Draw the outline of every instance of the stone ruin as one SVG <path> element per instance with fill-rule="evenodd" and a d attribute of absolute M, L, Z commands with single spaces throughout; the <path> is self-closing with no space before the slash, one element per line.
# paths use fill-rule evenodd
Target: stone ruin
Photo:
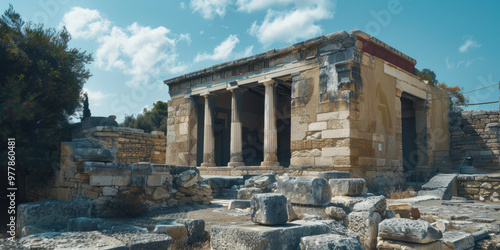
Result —
<path fill-rule="evenodd" d="M 226 212 L 241 211 L 239 215 L 249 216 L 249 221 L 211 224 L 209 231 L 205 231 L 205 221 L 198 219 L 164 219 L 155 222 L 153 226 L 142 227 L 103 218 L 100 207 L 95 205 L 95 200 L 81 197 L 71 201 L 45 201 L 22 204 L 18 207 L 19 239 L 15 246 L 21 248 L 86 248 L 97 245 L 109 249 L 177 249 L 186 245 L 209 240 L 211 249 L 472 249 L 477 246 L 483 249 L 492 249 L 492 242 L 487 240 L 490 236 L 488 230 L 478 230 L 474 233 L 452 230 L 449 221 L 439 219 L 432 224 L 422 219 L 419 209 L 412 205 L 417 199 L 443 199 L 443 204 L 457 202 L 456 198 L 446 201 L 446 195 L 456 193 L 457 176 L 446 175 L 429 182 L 427 191 L 412 198 L 389 203 L 384 196 L 378 196 L 368 192 L 364 179 L 351 177 L 349 172 L 330 171 L 321 173 L 316 177 L 295 177 L 268 174 L 252 176 L 246 179 L 226 179 L 224 183 L 228 185 L 238 183 L 229 188 L 238 199 L 229 201 Z M 199 181 L 196 170 L 187 170 L 170 166 L 170 173 L 180 189 L 185 185 L 209 186 L 224 182 L 216 178 Z M 214 212 L 219 213 L 222 209 L 211 205 Z"/>
<path fill-rule="evenodd" d="M 56 176 L 55 184 L 58 190 L 65 186 L 65 199 L 70 200 L 77 198 L 91 199 L 93 207 L 93 215 L 102 217 L 111 216 L 117 213 L 115 204 L 119 206 L 122 199 L 133 196 L 143 201 L 148 210 L 152 210 L 180 204 L 189 204 L 194 203 L 209 204 L 212 199 L 210 186 L 204 183 L 197 168 L 193 167 L 172 166 L 164 164 L 138 163 L 121 163 L 115 161 L 113 149 L 100 147 L 102 141 L 92 138 L 73 139 L 72 142 L 62 143 L 61 167 Z"/>

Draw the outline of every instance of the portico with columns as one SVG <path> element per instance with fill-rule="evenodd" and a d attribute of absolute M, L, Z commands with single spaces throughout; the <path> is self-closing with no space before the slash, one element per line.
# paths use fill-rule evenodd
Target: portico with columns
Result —
<path fill-rule="evenodd" d="M 167 133 L 167 164 L 191 166 L 198 166 L 201 172 L 208 175 L 235 175 L 290 171 L 307 175 L 317 171 L 341 170 L 351 172 L 353 177 L 364 177 L 369 187 L 381 188 L 401 184 L 404 180 L 403 155 L 419 155 L 416 165 L 423 166 L 430 165 L 433 151 L 449 149 L 449 134 L 437 132 L 447 131 L 448 126 L 447 113 L 448 101 L 442 91 L 426 84 L 417 77 L 414 59 L 362 31 L 341 31 L 252 56 L 224 63 L 166 80 L 172 102 L 169 106 Z M 418 145 L 429 145 L 408 153 L 402 137 L 407 130 L 416 128 Z M 409 99 L 416 105 L 402 114 L 402 108 L 410 104 Z M 408 119 L 412 126 L 401 126 L 402 119 Z M 427 118 L 431 113 L 446 114 L 432 119 Z M 433 138 L 438 133 L 441 138 Z"/>

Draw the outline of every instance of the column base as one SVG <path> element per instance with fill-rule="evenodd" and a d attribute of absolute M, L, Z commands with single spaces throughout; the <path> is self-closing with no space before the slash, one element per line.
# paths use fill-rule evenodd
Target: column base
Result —
<path fill-rule="evenodd" d="M 201 163 L 201 165 L 199 166 L 204 167 L 214 167 L 217 165 L 214 163 Z"/>
<path fill-rule="evenodd" d="M 280 163 L 279 162 L 267 161 L 263 161 L 262 163 L 261 161 L 261 166 L 280 166 Z"/>
<path fill-rule="evenodd" d="M 232 167 L 245 166 L 245 163 L 243 162 L 228 162 L 228 167 Z"/>

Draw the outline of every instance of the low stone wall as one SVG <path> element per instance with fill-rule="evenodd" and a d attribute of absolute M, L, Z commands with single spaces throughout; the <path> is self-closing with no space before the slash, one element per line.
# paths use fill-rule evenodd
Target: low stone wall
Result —
<path fill-rule="evenodd" d="M 210 186 L 202 182 L 198 169 L 194 167 L 175 166 L 163 164 L 140 163 L 123 163 L 115 161 L 116 150 L 109 148 L 109 142 L 102 139 L 90 138 L 75 139 L 71 142 L 63 142 L 61 146 L 61 162 L 60 169 L 56 172 L 54 184 L 50 189 L 51 199 L 66 200 L 72 200 L 79 197 L 92 200 L 94 216 L 104 217 L 114 215 L 120 210 L 124 210 L 128 205 L 139 210 L 143 204 L 145 209 L 154 209 L 163 208 L 173 205 L 194 203 L 209 204 L 212 199 Z M 97 129 L 95 131 L 100 132 L 105 131 Z"/>
<path fill-rule="evenodd" d="M 123 127 L 99 126 L 79 130 L 78 130 L 73 133 L 73 138 L 96 138 L 104 140 L 101 144 L 103 148 L 113 149 L 116 162 L 123 163 L 151 162 L 157 164 L 166 164 L 166 137 L 164 132 L 154 131 L 150 133 L 146 133 L 142 130 Z"/>
<path fill-rule="evenodd" d="M 482 201 L 500 202 L 500 174 L 492 174 L 486 175 L 477 175 L 460 175 L 457 177 L 458 183 L 458 192 L 459 196 L 465 197 L 471 199 Z"/>
<path fill-rule="evenodd" d="M 454 165 L 461 164 L 465 156 L 470 151 L 473 161 L 473 166 L 479 170 L 491 171 L 500 170 L 499 155 L 500 157 L 500 124 L 499 119 L 500 111 L 496 110 L 491 111 L 479 110 L 474 111 L 470 110 L 464 111 L 456 110 L 450 113 L 451 155 Z"/>

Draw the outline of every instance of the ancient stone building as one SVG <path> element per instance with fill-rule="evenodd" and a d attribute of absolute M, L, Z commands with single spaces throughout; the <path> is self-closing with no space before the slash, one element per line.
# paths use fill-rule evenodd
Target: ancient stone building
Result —
<path fill-rule="evenodd" d="M 285 47 L 203 69 L 164 81 L 168 86 L 172 101 L 169 107 L 166 160 L 169 165 L 200 166 L 200 172 L 230 175 L 262 171 L 284 172 L 289 171 L 299 174 L 306 174 L 311 171 L 341 170 L 351 172 L 353 176 L 366 178 L 368 187 L 377 190 L 403 183 L 404 178 L 417 169 L 430 167 L 434 151 L 449 149 L 448 115 L 449 101 L 445 93 L 421 81 L 416 75 L 416 60 L 373 37 L 361 31 L 340 31 Z"/>

